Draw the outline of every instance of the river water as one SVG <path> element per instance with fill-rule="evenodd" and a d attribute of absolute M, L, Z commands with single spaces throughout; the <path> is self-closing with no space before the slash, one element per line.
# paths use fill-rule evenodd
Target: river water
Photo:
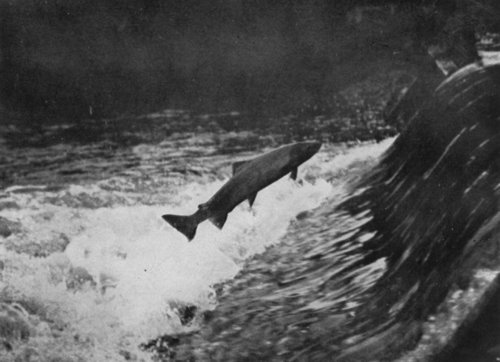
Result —
<path fill-rule="evenodd" d="M 207 222 L 201 224 L 192 243 L 161 219 L 163 213 L 188 214 L 210 198 L 229 178 L 233 162 L 252 158 L 291 140 L 316 139 L 331 142 L 327 129 L 343 132 L 336 122 L 317 119 L 304 122 L 291 118 L 283 123 L 283 134 L 239 129 L 222 132 L 208 116 L 203 122 L 207 127 L 198 129 L 188 114 L 170 111 L 142 118 L 128 124 L 99 122 L 82 125 L 55 125 L 28 132 L 13 127 L 2 128 L 1 154 L 0 233 L 0 318 L 1 360 L 59 361 L 240 360 L 318 361 L 431 360 L 459 342 L 462 327 L 470 324 L 497 287 L 499 254 L 498 169 L 498 106 L 500 67 L 470 65 L 443 83 L 400 136 L 376 142 L 325 143 L 319 152 L 299 168 L 298 181 L 285 177 L 261 191 L 251 209 L 245 201 L 231 213 L 222 231 Z M 364 128 L 385 132 L 369 117 L 363 118 Z M 176 128 L 170 114 L 189 131 Z M 234 127 L 238 117 L 221 121 Z"/>
<path fill-rule="evenodd" d="M 3 300 L 14 302 L 29 321 L 31 338 L 16 340 L 12 351 L 2 350 L 2 360 L 13 360 L 17 356 L 31 355 L 42 360 L 59 357 L 65 360 L 95 360 L 151 359 L 152 354 L 139 346 L 162 335 L 183 333 L 198 329 L 197 319 L 186 324 L 184 313 L 188 307 L 200 314 L 217 306 L 217 284 L 235 278 L 248 259 L 287 239 L 304 239 L 310 236 L 304 229 L 290 226 L 297 223 L 297 215 L 318 224 L 323 222 L 321 214 L 312 216 L 307 213 L 325 203 L 338 203 L 346 194 L 345 186 L 372 166 L 393 140 L 346 145 L 325 144 L 319 153 L 299 168 L 298 183 L 285 177 L 259 193 L 253 208 L 243 203 L 231 213 L 222 231 L 207 222 L 200 225 L 195 239 L 191 242 L 161 219 L 163 213 L 190 213 L 214 194 L 230 176 L 232 162 L 251 158 L 272 148 L 262 147 L 228 153 L 218 149 L 214 134 L 179 134 L 157 143 L 144 143 L 125 148 L 118 148 L 106 141 L 89 144 L 56 144 L 46 147 L 28 147 L 4 154 L 4 173 L 15 174 L 20 183 L 6 187 L 0 195 L 1 216 L 17 223 L 17 230 L 1 242 L 2 273 L 1 286 Z M 372 267 L 383 269 L 383 262 Z"/>

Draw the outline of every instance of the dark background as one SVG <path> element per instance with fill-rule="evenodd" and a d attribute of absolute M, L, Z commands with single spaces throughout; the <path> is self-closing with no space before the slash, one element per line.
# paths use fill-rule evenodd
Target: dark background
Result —
<path fill-rule="evenodd" d="M 166 108 L 188 109 L 200 112 L 223 112 L 236 110 L 253 114 L 289 114 L 303 108 L 322 109 L 328 107 L 333 93 L 354 81 L 362 79 L 391 62 L 421 66 L 426 46 L 444 34 L 452 42 L 456 30 L 466 26 L 480 33 L 494 28 L 498 5 L 492 0 L 476 1 L 466 0 L 422 1 L 290 0 L 271 1 L 257 0 L 164 1 L 158 0 L 22 0 L 14 1 L 0 0 L 0 109 L 3 119 L 22 118 L 32 123 L 63 120 L 77 121 L 91 118 L 112 117 L 125 114 L 138 114 Z"/>

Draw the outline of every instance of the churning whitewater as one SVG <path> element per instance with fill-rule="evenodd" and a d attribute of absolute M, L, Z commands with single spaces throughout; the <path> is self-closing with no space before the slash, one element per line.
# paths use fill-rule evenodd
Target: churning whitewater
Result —
<path fill-rule="evenodd" d="M 379 143 L 360 144 L 354 147 L 324 146 L 322 150 L 299 169 L 298 183 L 285 177 L 261 191 L 251 209 L 246 202 L 238 205 L 228 217 L 229 221 L 221 231 L 210 223 L 199 224 L 196 240 L 187 244 L 185 237 L 163 221 L 160 216 L 166 209 L 177 214 L 187 214 L 216 192 L 227 181 L 233 156 L 205 157 L 204 164 L 207 169 L 213 166 L 216 171 L 209 178 L 200 173 L 165 181 L 166 175 L 160 171 L 162 164 L 156 154 L 162 154 L 161 145 L 139 145 L 134 150 L 138 165 L 106 180 L 56 187 L 52 185 L 33 185 L 13 186 L 3 190 L 2 199 L 11 204 L 2 211 L 3 217 L 17 222 L 20 230 L 9 237 L 2 246 L 3 270 L 0 286 L 5 300 L 22 301 L 19 309 L 36 329 L 28 341 L 19 341 L 34 350 L 42 360 L 63 355 L 69 360 L 149 360 L 151 355 L 139 346 L 162 335 L 197 330 L 196 320 L 183 324 L 181 311 L 188 306 L 201 311 L 213 309 L 217 303 L 217 285 L 234 277 L 244 266 L 245 261 L 271 245 L 279 243 L 296 217 L 327 202 L 337 204 L 347 195 L 346 185 L 371 168 L 391 143 L 390 139 Z M 62 327 L 56 336 L 48 326 L 47 319 Z M 0 360 L 8 360 L 15 357 L 6 351 Z"/>

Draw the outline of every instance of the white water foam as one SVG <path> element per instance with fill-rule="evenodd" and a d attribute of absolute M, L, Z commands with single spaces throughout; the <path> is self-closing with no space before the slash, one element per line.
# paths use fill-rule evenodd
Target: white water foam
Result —
<path fill-rule="evenodd" d="M 13 299 L 30 302 L 38 307 L 35 311 L 41 318 L 62 326 L 58 336 L 42 327 L 27 343 L 46 359 L 52 356 L 62 356 L 69 360 L 123 360 L 124 352 L 131 359 L 149 359 L 149 355 L 139 350 L 138 345 L 160 335 L 191 330 L 197 326 L 183 326 L 174 308 L 179 305 L 194 305 L 201 310 L 212 309 L 216 302 L 213 285 L 232 278 L 237 274 L 246 259 L 265 250 L 267 246 L 277 243 L 286 232 L 290 222 L 299 212 L 314 208 L 340 191 L 332 183 L 320 178 L 327 172 L 347 172 L 351 166 L 361 160 L 374 159 L 388 147 L 387 143 L 362 145 L 325 162 L 324 154 L 314 158 L 302 167 L 299 174 L 305 180 L 300 185 L 285 177 L 259 193 L 252 209 L 245 202 L 230 213 L 222 231 L 208 222 L 200 224 L 195 239 L 189 243 L 183 235 L 159 218 L 164 213 L 189 214 L 196 210 L 198 204 L 207 201 L 225 182 L 217 181 L 204 184 L 191 183 L 179 187 L 177 200 L 184 201 L 158 206 L 145 205 L 104 207 L 96 209 L 79 209 L 46 203 L 47 193 L 15 194 L 10 195 L 22 208 L 7 210 L 6 217 L 20 221 L 24 228 L 23 233 L 7 238 L 12 242 L 41 241 L 63 232 L 70 241 L 63 253 L 55 253 L 45 258 L 33 258 L 6 250 L 1 251 L 6 265 L 0 287 Z M 87 283 L 78 288 L 68 289 L 68 281 L 73 270 L 86 270 L 95 284 Z M 71 197 L 71 192 L 96 194 L 96 186 L 73 186 L 54 197 L 61 199 Z"/>

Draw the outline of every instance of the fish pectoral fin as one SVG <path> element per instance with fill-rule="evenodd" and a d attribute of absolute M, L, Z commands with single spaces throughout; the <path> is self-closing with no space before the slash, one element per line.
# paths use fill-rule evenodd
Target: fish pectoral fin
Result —
<path fill-rule="evenodd" d="M 227 214 L 219 214 L 215 216 L 208 219 L 214 224 L 214 225 L 220 229 L 222 229 L 227 219 Z"/>
<path fill-rule="evenodd" d="M 254 203 L 255 199 L 257 195 L 257 193 L 255 193 L 251 195 L 250 196 L 248 199 L 248 200 L 250 207 L 252 207 Z"/>
<path fill-rule="evenodd" d="M 233 171 L 233 175 L 234 175 L 240 171 L 240 169 L 244 167 L 249 161 L 240 161 L 233 163 L 232 167 Z"/>
<path fill-rule="evenodd" d="M 294 180 L 298 179 L 297 178 L 298 168 L 294 168 L 291 172 L 290 174 L 290 178 Z"/>

